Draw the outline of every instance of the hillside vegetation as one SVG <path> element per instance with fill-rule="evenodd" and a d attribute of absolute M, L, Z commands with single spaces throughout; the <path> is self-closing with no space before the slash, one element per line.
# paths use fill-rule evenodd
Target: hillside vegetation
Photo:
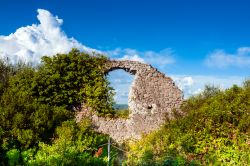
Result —
<path fill-rule="evenodd" d="M 94 131 L 89 119 L 83 119 L 80 123 L 76 123 L 74 117 L 76 112 L 84 106 L 92 108 L 101 116 L 128 118 L 128 110 L 121 111 L 116 114 L 114 110 L 113 91 L 104 73 L 104 65 L 108 58 L 101 55 L 92 56 L 74 49 L 67 54 L 58 54 L 52 57 L 43 57 L 41 65 L 36 67 L 21 63 L 14 65 L 0 59 L 0 165 L 107 165 L 107 152 L 106 145 L 108 136 Z M 181 108 L 185 115 L 181 115 L 176 112 L 174 120 L 166 120 L 165 125 L 160 129 L 144 136 L 139 142 L 127 142 L 124 147 L 127 152 L 121 157 L 123 164 L 132 166 L 141 165 L 250 165 L 250 80 L 246 80 L 242 87 L 234 86 L 224 91 L 214 87 L 206 86 L 204 92 L 185 101 Z M 117 150 L 111 149 L 112 165 L 116 165 L 119 163 Z"/>
<path fill-rule="evenodd" d="M 91 56 L 74 49 L 69 54 L 58 54 L 52 57 L 43 57 L 41 66 L 34 67 L 20 63 L 15 65 L 10 64 L 2 59 L 0 62 L 0 158 L 0 165 L 61 165 L 75 165 L 79 164 L 83 165 L 97 163 L 102 165 L 106 163 L 106 159 L 102 157 L 97 158 L 92 155 L 98 150 L 99 146 L 107 141 L 107 136 L 97 133 L 92 130 L 90 122 L 87 119 L 78 124 L 74 120 L 75 111 L 80 110 L 83 105 L 92 108 L 102 116 L 110 116 L 114 114 L 113 105 L 113 92 L 103 72 L 105 62 L 107 58 L 100 55 Z"/>
<path fill-rule="evenodd" d="M 209 86 L 206 86 L 204 92 L 196 96 L 189 98 L 183 105 L 181 109 L 186 114 L 183 116 L 176 114 L 175 120 L 166 122 L 164 126 L 159 130 L 148 135 L 138 142 L 134 143 L 130 143 L 128 147 L 129 150 L 127 162 L 126 160 L 127 165 L 212 165 L 250 165 L 250 80 L 246 80 L 243 87 L 234 86 L 224 91 L 222 91 L 217 88 Z"/>

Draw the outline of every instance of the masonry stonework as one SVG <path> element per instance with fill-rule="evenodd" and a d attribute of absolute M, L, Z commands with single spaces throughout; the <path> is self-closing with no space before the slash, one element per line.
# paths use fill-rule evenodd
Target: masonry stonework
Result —
<path fill-rule="evenodd" d="M 164 122 L 168 118 L 172 119 L 173 115 L 173 111 L 175 110 L 179 111 L 180 105 L 183 99 L 183 94 L 181 90 L 180 91 L 171 78 L 166 76 L 155 68 L 148 64 L 141 63 L 136 61 L 131 61 L 127 60 L 121 61 L 111 60 L 106 63 L 106 74 L 114 70 L 121 69 L 126 71 L 135 76 L 134 80 L 130 88 L 129 95 L 128 104 L 130 112 L 128 119 L 120 119 L 118 118 L 114 119 L 99 117 L 96 115 L 91 115 L 92 122 L 96 131 L 108 134 L 115 140 L 118 142 L 122 142 L 128 139 L 140 139 L 142 135 L 150 132 L 159 128 Z M 81 116 L 80 114 L 77 116 Z"/>

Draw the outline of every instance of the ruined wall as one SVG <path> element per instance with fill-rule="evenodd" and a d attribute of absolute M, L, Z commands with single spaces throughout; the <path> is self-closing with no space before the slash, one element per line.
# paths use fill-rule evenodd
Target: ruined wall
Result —
<path fill-rule="evenodd" d="M 182 91 L 178 89 L 171 78 L 166 76 L 158 71 L 150 65 L 134 61 L 130 61 L 126 60 L 122 61 L 117 61 L 113 60 L 106 63 L 107 72 L 109 72 L 118 69 L 122 69 L 136 76 L 130 88 L 129 94 L 128 105 L 131 112 L 128 119 L 112 119 L 100 117 L 96 115 L 91 115 L 91 118 L 96 131 L 108 134 L 116 141 L 121 142 L 127 139 L 140 139 L 143 133 L 147 134 L 148 133 L 158 128 L 163 124 L 166 117 L 172 118 L 172 112 L 173 108 L 178 110 L 182 101 L 183 97 Z M 81 114 L 77 115 L 81 117 Z"/>

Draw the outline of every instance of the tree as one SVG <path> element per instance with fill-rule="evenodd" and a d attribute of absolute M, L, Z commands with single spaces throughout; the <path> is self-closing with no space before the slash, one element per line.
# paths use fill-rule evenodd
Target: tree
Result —
<path fill-rule="evenodd" d="M 37 96 L 39 102 L 44 103 L 48 103 L 49 105 L 64 106 L 68 109 L 76 108 L 80 109 L 82 104 L 84 104 L 89 107 L 96 111 L 101 115 L 108 114 L 113 114 L 114 112 L 112 108 L 113 104 L 113 96 L 114 94 L 104 73 L 104 65 L 107 60 L 107 58 L 101 55 L 90 56 L 89 54 L 79 52 L 79 50 L 74 49 L 67 54 L 58 54 L 52 57 L 42 57 L 42 64 L 35 76 L 35 80 L 32 85 L 32 89 L 34 93 L 31 95 Z"/>
<path fill-rule="evenodd" d="M 29 67 L 21 69 L 15 76 L 10 77 L 9 84 L 8 88 L 6 89 L 1 98 L 0 105 L 0 116 L 1 120 L 0 123 L 0 127 L 4 130 L 4 134 L 2 136 L 4 141 L 2 145 L 3 149 L 8 149 L 14 147 L 24 149 L 28 148 L 35 145 L 39 141 L 43 141 L 48 142 L 50 137 L 51 137 L 56 126 L 61 124 L 61 122 L 69 118 L 74 117 L 72 113 L 61 107 L 57 107 L 39 103 L 36 98 L 32 96 L 32 90 L 29 86 L 33 83 L 33 79 L 35 74 L 35 70 Z"/>

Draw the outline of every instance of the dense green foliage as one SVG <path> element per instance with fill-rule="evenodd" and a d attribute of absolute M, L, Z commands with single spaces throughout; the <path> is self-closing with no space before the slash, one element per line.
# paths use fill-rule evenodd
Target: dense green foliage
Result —
<path fill-rule="evenodd" d="M 145 137 L 137 143 L 133 143 L 129 145 L 128 160 L 125 162 L 129 165 L 250 165 L 250 80 L 245 82 L 243 87 L 234 86 L 224 91 L 222 91 L 217 88 L 207 86 L 202 94 L 189 98 L 183 105 L 182 109 L 185 113 L 184 117 L 180 115 L 176 114 L 176 119 L 172 121 L 167 121 L 164 127 L 159 130 L 152 133 Z"/>
<path fill-rule="evenodd" d="M 69 54 L 58 54 L 53 57 L 43 57 L 42 64 L 38 67 L 34 67 L 20 63 L 16 65 L 12 65 L 7 62 L 0 60 L 0 120 L 0 165 L 16 165 L 20 164 L 39 165 L 86 165 L 91 164 L 104 165 L 107 163 L 105 156 L 95 157 L 93 156 L 99 145 L 107 141 L 106 136 L 95 132 L 91 129 L 89 121 L 87 119 L 78 124 L 74 123 L 74 113 L 83 106 L 90 107 L 101 115 L 112 115 L 114 112 L 112 108 L 113 102 L 113 93 L 104 74 L 104 64 L 107 59 L 102 55 L 91 56 L 74 49 Z"/>
<path fill-rule="evenodd" d="M 69 54 L 61 54 L 51 57 L 43 57 L 42 59 L 43 65 L 39 69 L 33 82 L 32 87 L 33 95 L 38 97 L 39 102 L 46 103 L 50 105 L 57 106 L 65 106 L 68 108 L 73 108 L 78 109 L 83 104 L 90 107 L 97 112 L 102 115 L 112 114 L 113 98 L 113 94 L 111 90 L 113 90 L 109 87 L 109 83 L 104 75 L 104 65 L 107 59 L 107 58 L 101 55 L 91 56 L 85 53 L 82 53 L 77 50 L 73 49 Z"/>
<path fill-rule="evenodd" d="M 33 147 L 26 150 L 21 150 L 16 148 L 9 150 L 6 154 L 7 159 L 9 165 L 16 165 L 21 163 L 25 165 L 78 165 L 106 165 L 107 161 L 105 154 L 97 158 L 93 155 L 95 151 L 97 151 L 99 145 L 100 145 L 107 141 L 106 136 L 96 133 L 91 129 L 89 121 L 87 119 L 80 122 L 82 123 L 76 125 L 76 122 L 71 120 L 69 121 L 64 121 L 61 126 L 56 127 L 56 132 L 51 144 L 47 144 L 43 142 L 39 142 L 38 147 Z"/>
<path fill-rule="evenodd" d="M 19 63 L 15 65 L 11 65 L 8 61 L 8 59 L 0 59 L 0 96 L 1 96 L 4 90 L 8 85 L 8 81 L 10 76 L 12 76 L 26 65 L 22 64 L 24 63 L 19 62 Z"/>
<path fill-rule="evenodd" d="M 1 97 L 0 106 L 0 115 L 1 119 L 0 126 L 4 132 L 2 136 L 3 139 L 2 148 L 7 149 L 14 147 L 25 149 L 35 145 L 39 140 L 48 141 L 52 135 L 55 128 L 58 125 L 63 121 L 73 117 L 73 113 L 61 107 L 50 106 L 47 104 L 42 104 L 36 101 L 31 95 L 30 85 L 34 74 L 34 70 L 30 68 L 26 67 L 19 71 L 16 75 L 11 77 L 9 81 L 9 85 Z"/>
<path fill-rule="evenodd" d="M 12 65 L 5 61 L 0 60 L 0 165 L 107 165 L 107 147 L 99 148 L 107 142 L 107 136 L 93 131 L 89 120 L 85 119 L 77 124 L 74 119 L 75 112 L 83 107 L 90 107 L 101 115 L 126 118 L 130 115 L 128 109 L 120 110 L 115 116 L 113 108 L 113 92 L 104 74 L 104 65 L 107 59 L 102 55 L 91 56 L 74 49 L 69 54 L 58 54 L 53 57 L 42 57 L 42 64 L 37 68 L 20 63 L 16 65 Z M 174 120 L 167 120 L 164 126 L 159 130 L 151 133 L 136 143 L 128 143 L 127 147 L 129 152 L 123 164 L 130 165 L 250 165 L 250 80 L 244 82 L 243 87 L 234 86 L 224 91 L 214 87 L 206 86 L 204 92 L 185 101 L 181 108 L 184 113 L 180 115 L 176 112 Z M 113 148 L 111 156 L 118 156 L 118 152 Z M 120 162 L 119 157 L 111 162 L 115 165 Z"/>

